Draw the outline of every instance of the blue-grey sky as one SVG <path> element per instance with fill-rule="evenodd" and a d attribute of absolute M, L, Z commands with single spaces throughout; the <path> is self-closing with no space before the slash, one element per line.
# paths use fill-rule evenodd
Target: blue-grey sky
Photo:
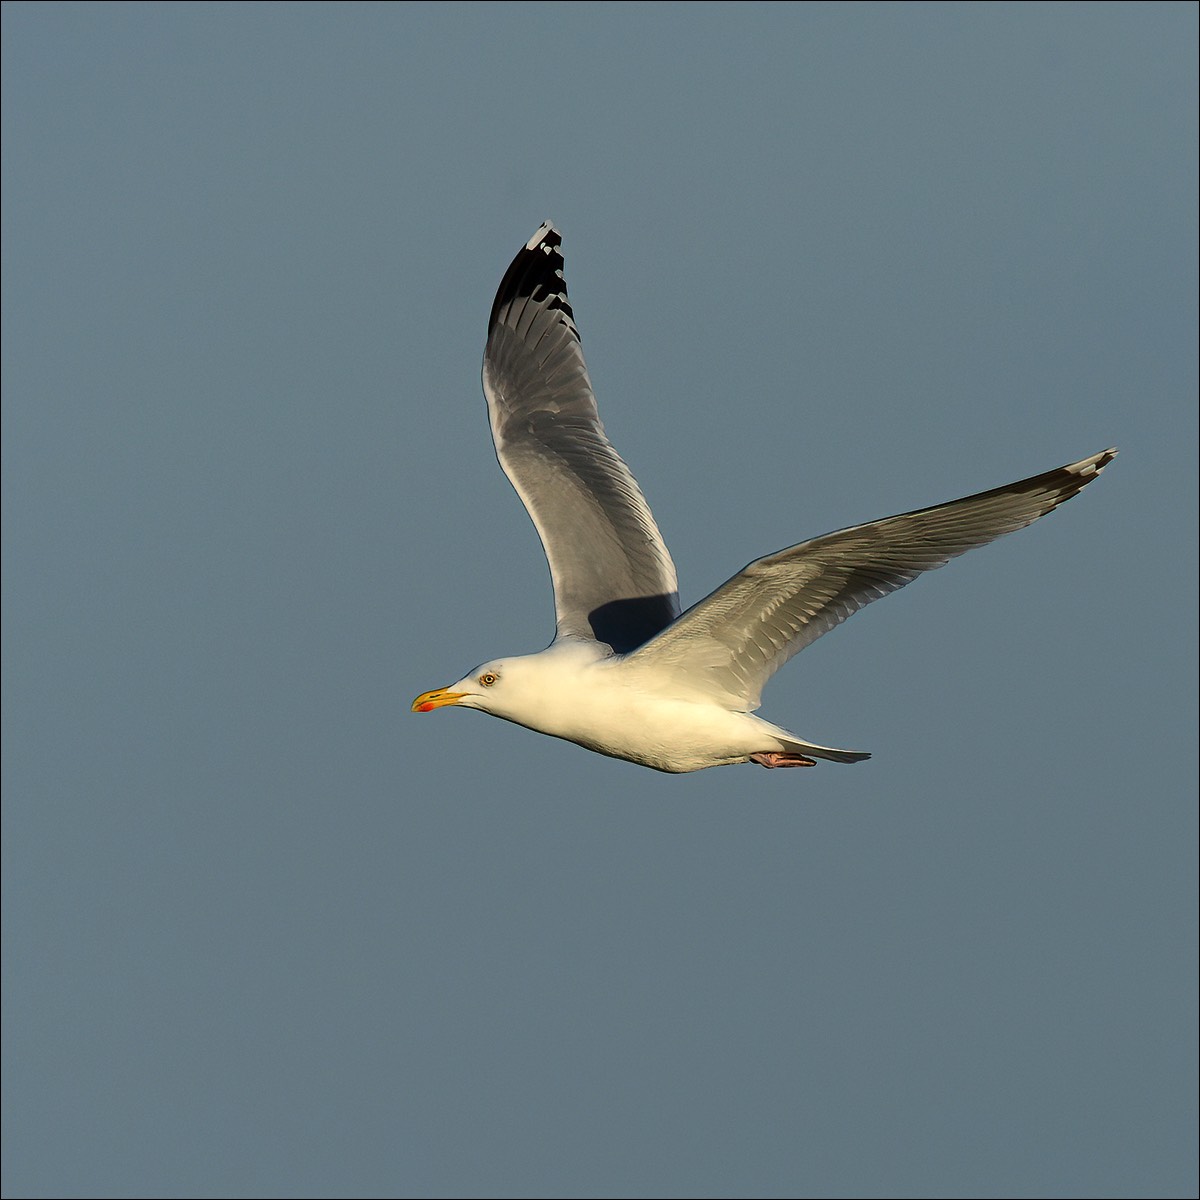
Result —
<path fill-rule="evenodd" d="M 1197 6 L 1190 4 L 679 5 L 17 4 L 3 5 L 5 1196 L 1195 1196 Z M 553 633 L 549 579 L 533 530 L 493 458 L 478 377 L 487 313 L 506 263 L 545 217 L 562 228 L 571 296 L 607 429 L 643 486 L 676 559 L 687 604 L 755 557 L 825 531 L 996 486 L 1117 444 L 1122 454 L 1099 482 L 1051 517 L 876 604 L 794 660 L 768 687 L 762 714 L 817 742 L 872 750 L 870 763 L 790 772 L 741 767 L 666 777 L 466 711 L 410 716 L 410 698 L 497 654 L 538 650 Z"/>

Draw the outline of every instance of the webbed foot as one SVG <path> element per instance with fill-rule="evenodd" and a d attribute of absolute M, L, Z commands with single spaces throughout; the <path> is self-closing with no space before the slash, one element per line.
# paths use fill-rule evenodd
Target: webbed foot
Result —
<path fill-rule="evenodd" d="M 796 753 L 778 751 L 753 753 L 749 756 L 749 760 L 767 768 L 792 767 L 805 767 L 817 765 L 815 760 Z"/>

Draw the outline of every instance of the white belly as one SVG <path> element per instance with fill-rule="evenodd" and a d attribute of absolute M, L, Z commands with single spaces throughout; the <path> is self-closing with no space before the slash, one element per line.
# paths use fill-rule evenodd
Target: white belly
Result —
<path fill-rule="evenodd" d="M 562 696 L 562 704 L 546 706 L 529 726 L 604 754 L 668 772 L 687 772 L 709 767 L 747 761 L 750 753 L 779 748 L 771 726 L 750 714 L 729 711 L 715 705 L 650 695 L 629 686 L 601 666 L 595 673 L 594 686 Z"/>

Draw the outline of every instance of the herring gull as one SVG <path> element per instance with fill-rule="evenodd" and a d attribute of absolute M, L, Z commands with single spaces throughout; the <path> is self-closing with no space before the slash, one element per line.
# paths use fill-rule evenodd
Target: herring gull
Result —
<path fill-rule="evenodd" d="M 411 706 L 421 713 L 448 706 L 473 708 L 608 755 L 669 773 L 751 761 L 766 767 L 812 766 L 819 759 L 851 764 L 869 754 L 816 745 L 754 715 L 764 684 L 784 662 L 855 612 L 948 560 L 1033 522 L 1082 490 L 1115 457 L 1113 448 L 1034 477 L 951 502 L 836 531 L 757 559 L 681 615 L 674 565 L 636 480 L 605 437 L 564 280 L 560 233 L 547 221 L 520 250 L 502 279 L 491 312 L 482 373 L 496 455 L 537 529 L 552 575 L 557 630 L 551 646 L 535 654 L 488 660 L 448 687 L 423 692 Z"/>

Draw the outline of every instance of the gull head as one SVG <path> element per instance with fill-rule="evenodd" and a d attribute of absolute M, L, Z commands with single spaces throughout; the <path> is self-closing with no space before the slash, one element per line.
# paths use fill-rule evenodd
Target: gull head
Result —
<path fill-rule="evenodd" d="M 457 683 L 422 693 L 412 702 L 411 711 L 426 713 L 442 707 L 454 706 L 477 709 L 501 717 L 520 720 L 522 715 L 536 709 L 544 698 L 548 683 L 543 672 L 530 665 L 537 655 L 513 658 L 493 660 L 476 667 Z"/>
<path fill-rule="evenodd" d="M 589 697 L 603 681 L 593 670 L 609 657 L 596 643 L 557 642 L 539 653 L 491 660 L 480 665 L 454 684 L 422 693 L 412 702 L 411 711 L 423 713 L 450 706 L 472 708 L 535 729 L 563 736 L 564 722 L 570 724 L 572 714 L 590 706 Z"/>

